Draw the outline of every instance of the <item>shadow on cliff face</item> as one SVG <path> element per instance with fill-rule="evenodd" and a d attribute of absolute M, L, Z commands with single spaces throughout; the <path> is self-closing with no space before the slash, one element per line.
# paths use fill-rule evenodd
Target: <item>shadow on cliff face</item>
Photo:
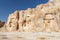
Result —
<path fill-rule="evenodd" d="M 2 28 L 5 23 L 6 22 L 0 21 L 0 28 Z"/>

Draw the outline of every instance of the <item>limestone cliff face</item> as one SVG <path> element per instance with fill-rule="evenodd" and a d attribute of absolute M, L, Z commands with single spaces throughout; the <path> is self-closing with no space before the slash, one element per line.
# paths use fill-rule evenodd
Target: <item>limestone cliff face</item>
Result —
<path fill-rule="evenodd" d="M 41 4 L 36 6 L 36 8 L 29 8 L 26 10 L 16 11 L 13 13 L 9 15 L 7 23 L 5 25 L 7 31 L 14 32 L 18 31 L 19 32 L 60 32 L 60 0 L 54 0 L 52 1 L 51 1 L 45 4 Z"/>

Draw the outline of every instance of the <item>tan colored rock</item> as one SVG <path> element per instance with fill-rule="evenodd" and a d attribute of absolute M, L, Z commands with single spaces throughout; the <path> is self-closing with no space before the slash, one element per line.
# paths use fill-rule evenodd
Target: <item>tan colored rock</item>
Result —
<path fill-rule="evenodd" d="M 22 31 L 21 32 L 23 31 L 23 26 L 25 22 L 24 17 L 24 11 L 19 11 L 19 20 L 18 21 L 19 27 L 18 31 Z"/>
<path fill-rule="evenodd" d="M 6 27 L 7 31 L 16 31 L 18 26 L 18 23 L 19 15 L 18 11 L 13 12 L 15 13 L 9 15 L 8 22 L 6 23 Z"/>
<path fill-rule="evenodd" d="M 37 8 L 29 8 L 26 10 L 16 11 L 13 13 L 9 15 L 8 20 L 6 24 L 6 27 L 7 31 L 11 31 L 12 32 L 16 31 L 23 32 L 60 32 L 60 0 L 54 0 L 52 1 L 51 1 L 45 4 L 42 4 L 35 7 Z"/>

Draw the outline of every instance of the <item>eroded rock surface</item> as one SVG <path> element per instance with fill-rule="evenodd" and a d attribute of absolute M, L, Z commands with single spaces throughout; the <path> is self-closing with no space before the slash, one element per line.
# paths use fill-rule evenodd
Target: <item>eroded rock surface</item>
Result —
<path fill-rule="evenodd" d="M 54 0 L 52 1 L 51 1 L 45 4 L 41 4 L 36 6 L 36 8 L 29 8 L 26 10 L 16 11 L 13 13 L 9 15 L 7 23 L 5 25 L 7 31 L 14 32 L 18 31 L 19 32 L 60 32 L 60 0 Z"/>
<path fill-rule="evenodd" d="M 5 23 L 6 22 L 0 21 L 0 28 L 3 27 L 3 26 Z"/>

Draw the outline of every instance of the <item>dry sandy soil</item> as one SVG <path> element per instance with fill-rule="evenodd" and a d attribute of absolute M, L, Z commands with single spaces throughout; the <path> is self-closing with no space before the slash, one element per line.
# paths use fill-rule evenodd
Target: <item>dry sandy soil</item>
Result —
<path fill-rule="evenodd" d="M 60 40 L 60 33 L 50 32 L 52 33 L 46 32 L 39 32 L 33 33 L 21 32 L 13 32 L 15 33 L 11 32 L 0 32 L 0 40 Z"/>

